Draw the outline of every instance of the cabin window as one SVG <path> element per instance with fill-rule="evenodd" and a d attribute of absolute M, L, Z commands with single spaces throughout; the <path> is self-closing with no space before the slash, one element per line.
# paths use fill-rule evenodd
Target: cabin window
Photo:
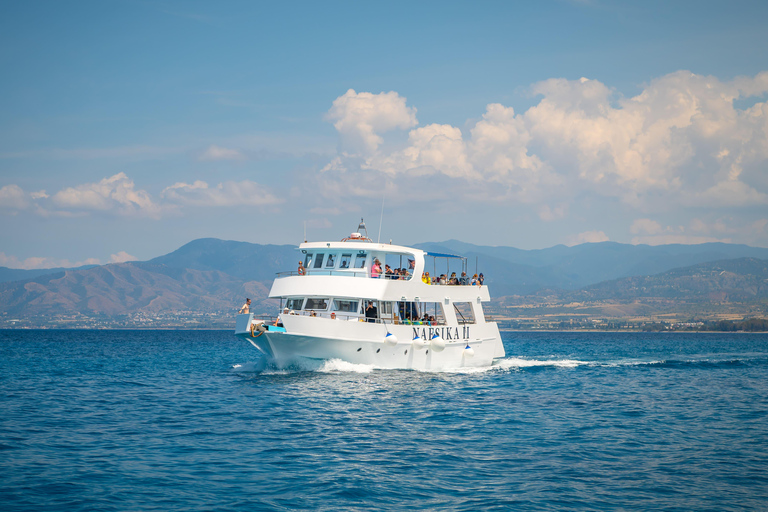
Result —
<path fill-rule="evenodd" d="M 312 253 L 307 253 L 309 254 L 306 254 L 304 265 L 305 268 L 310 268 L 310 264 L 312 259 Z"/>
<path fill-rule="evenodd" d="M 456 302 L 453 304 L 457 319 L 459 324 L 472 324 L 476 323 L 473 311 L 471 302 Z"/>
<path fill-rule="evenodd" d="M 286 307 L 290 310 L 301 310 L 304 299 L 305 298 L 289 298 L 286 303 Z"/>
<path fill-rule="evenodd" d="M 366 258 L 367 258 L 367 254 L 363 253 L 358 253 L 356 259 L 355 268 L 360 269 L 361 269 L 365 268 Z"/>
<path fill-rule="evenodd" d="M 328 298 L 308 298 L 305 305 L 305 310 L 326 310 L 328 306 Z"/>
<path fill-rule="evenodd" d="M 410 302 L 398 302 L 398 315 L 401 320 L 417 320 L 421 318 L 419 305 L 415 302 L 408 301 Z"/>
<path fill-rule="evenodd" d="M 379 304 L 379 318 L 387 320 L 394 321 L 395 318 L 394 313 L 395 308 L 394 307 L 394 303 L 390 301 L 380 301 Z"/>
<path fill-rule="evenodd" d="M 327 258 L 326 264 L 325 267 L 328 268 L 334 268 L 335 264 L 336 256 L 335 254 L 329 254 Z"/>
<path fill-rule="evenodd" d="M 324 260 L 324 255 L 323 253 L 319 253 L 315 255 L 314 267 L 312 268 L 318 269 L 322 268 L 323 258 Z"/>
<path fill-rule="evenodd" d="M 339 268 L 342 269 L 346 269 L 350 268 L 350 267 L 352 256 L 351 254 L 342 254 Z"/>
<path fill-rule="evenodd" d="M 425 324 L 430 325 L 445 325 L 445 320 L 442 303 L 436 302 L 418 302 L 409 301 L 405 302 L 397 302 L 397 314 L 401 322 L 406 323 L 415 323 L 419 325 Z"/>
<path fill-rule="evenodd" d="M 334 309 L 335 311 L 351 313 L 357 313 L 358 307 L 358 300 L 346 300 L 334 299 Z"/>
<path fill-rule="evenodd" d="M 382 260 L 382 262 L 389 266 L 393 272 L 388 278 L 398 280 L 408 280 L 412 277 L 415 261 L 411 254 L 395 253 L 387 253 Z"/>

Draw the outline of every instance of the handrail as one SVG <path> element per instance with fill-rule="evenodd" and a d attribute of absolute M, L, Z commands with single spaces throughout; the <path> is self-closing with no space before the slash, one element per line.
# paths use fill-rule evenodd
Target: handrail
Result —
<path fill-rule="evenodd" d="M 369 275 L 369 271 L 366 269 L 346 269 L 342 270 L 336 269 L 305 269 L 304 274 L 301 274 L 297 271 L 285 271 L 276 273 L 277 277 L 285 277 L 305 275 L 335 276 L 350 277 L 360 277 L 376 279 L 381 279 L 391 281 L 397 281 L 399 280 L 408 281 L 414 276 L 411 274 L 407 274 L 405 279 L 399 279 L 403 276 L 381 274 L 380 276 L 376 277 Z"/>
<path fill-rule="evenodd" d="M 326 311 L 316 312 L 316 318 L 330 319 L 330 313 L 336 313 L 336 320 L 353 321 L 358 321 L 371 323 L 395 325 L 424 326 L 428 326 L 447 325 L 444 320 L 432 322 L 414 321 L 408 321 L 397 319 L 383 318 L 368 318 L 354 314 L 343 313 L 336 311 L 330 312 Z M 301 316 L 312 317 L 310 311 L 306 310 L 298 310 L 292 314 L 288 313 L 280 313 L 284 316 Z"/>
<path fill-rule="evenodd" d="M 401 279 L 402 276 L 381 274 L 380 276 L 374 277 L 370 275 L 367 269 L 352 269 L 346 270 L 331 269 L 327 270 L 323 269 L 306 269 L 304 274 L 301 274 L 297 271 L 284 271 L 275 273 L 277 278 L 308 275 L 323 276 L 352 277 L 358 277 L 374 279 L 380 279 L 388 281 L 409 281 L 413 278 L 413 274 L 408 273 L 405 279 Z M 480 288 L 485 285 L 459 284 L 454 284 L 436 282 L 434 283 L 423 283 L 432 286 L 456 286 L 469 287 L 476 286 Z"/>

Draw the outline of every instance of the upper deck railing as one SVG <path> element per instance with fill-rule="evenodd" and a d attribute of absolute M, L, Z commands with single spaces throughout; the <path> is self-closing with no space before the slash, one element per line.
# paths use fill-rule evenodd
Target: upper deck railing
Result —
<path fill-rule="evenodd" d="M 412 272 L 405 275 L 389 274 L 384 273 L 378 276 L 371 276 L 369 269 L 351 269 L 347 270 L 329 269 L 306 269 L 303 274 L 296 271 L 289 271 L 277 272 L 276 275 L 279 278 L 295 276 L 326 276 L 353 277 L 375 279 L 379 279 L 391 281 L 410 281 L 413 277 Z M 438 280 L 434 282 L 424 283 L 430 285 L 453 286 L 482 286 L 480 285 L 472 285 L 467 277 L 467 283 L 450 284 L 448 280 Z"/>
<path fill-rule="evenodd" d="M 407 320 L 387 317 L 383 318 L 367 318 L 357 314 L 341 312 L 330 312 L 326 311 L 314 312 L 307 310 L 298 310 L 291 313 L 282 313 L 283 316 L 299 316 L 317 318 L 333 319 L 333 320 L 394 325 L 429 326 L 439 326 L 446 325 L 445 319 L 441 316 L 434 321 L 412 320 Z M 263 316 L 259 316 L 260 319 L 269 325 L 273 325 L 277 324 L 279 317 Z M 335 313 L 335 318 L 331 318 L 331 313 Z"/>
<path fill-rule="evenodd" d="M 329 269 L 309 269 L 304 271 L 304 274 L 301 274 L 297 271 L 286 271 L 276 273 L 277 277 L 284 277 L 305 275 L 322 276 L 331 276 L 354 277 L 391 280 L 403 280 L 407 281 L 412 278 L 412 274 L 410 273 L 405 276 L 401 275 L 393 275 L 382 274 L 378 276 L 374 276 L 370 275 L 370 271 L 366 269 L 351 269 L 347 270 Z"/>

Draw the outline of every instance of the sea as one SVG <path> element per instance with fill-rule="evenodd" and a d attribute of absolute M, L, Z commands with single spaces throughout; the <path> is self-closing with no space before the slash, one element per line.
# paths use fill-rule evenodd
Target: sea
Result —
<path fill-rule="evenodd" d="M 337 361 L 299 361 L 278 368 L 230 331 L 192 331 L 0 330 L 0 511 L 87 511 L 434 510 L 479 511 L 503 510 L 718 511 L 768 510 L 768 334 L 508 332 L 503 334 L 507 357 L 488 368 L 433 372 L 379 369 Z"/>

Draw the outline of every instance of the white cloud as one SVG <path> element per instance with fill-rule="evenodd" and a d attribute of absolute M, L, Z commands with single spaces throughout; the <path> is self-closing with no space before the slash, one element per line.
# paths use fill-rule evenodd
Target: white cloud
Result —
<path fill-rule="evenodd" d="M 732 180 L 718 183 L 710 188 L 698 194 L 683 196 L 687 204 L 691 206 L 703 206 L 709 208 L 716 206 L 727 207 L 742 207 L 746 206 L 768 204 L 768 196 L 764 193 L 759 192 L 752 187 L 740 181 Z"/>
<path fill-rule="evenodd" d="M 406 106 L 406 98 L 400 96 L 395 92 L 374 94 L 366 92 L 357 93 L 353 89 L 349 89 L 346 93 L 335 100 L 332 107 L 327 114 L 327 119 L 334 121 L 334 125 L 341 137 L 342 149 L 353 154 L 371 154 L 375 152 L 383 140 L 379 134 L 398 128 L 407 129 L 417 124 L 415 108 Z"/>
<path fill-rule="evenodd" d="M 101 262 L 95 258 L 88 258 L 84 260 L 76 262 L 72 262 L 66 259 L 58 259 L 46 257 L 29 257 L 22 260 L 14 256 L 9 256 L 0 251 L 0 266 L 4 266 L 9 268 L 22 269 L 38 269 L 59 268 L 63 267 L 68 268 L 78 267 L 86 265 L 97 265 Z"/>
<path fill-rule="evenodd" d="M 661 234 L 663 235 L 641 236 L 632 237 L 631 243 L 635 245 L 643 244 L 648 245 L 686 244 L 686 245 L 699 244 L 713 242 L 731 243 L 733 239 L 727 238 L 723 238 L 700 236 L 696 236 L 680 234 Z"/>
<path fill-rule="evenodd" d="M 20 210 L 25 209 L 29 206 L 29 202 L 22 188 L 14 184 L 7 185 L 0 188 L 0 208 L 12 210 Z"/>
<path fill-rule="evenodd" d="M 129 261 L 136 261 L 138 258 L 129 254 L 124 251 L 119 251 L 119 252 L 110 256 L 110 263 L 121 263 Z"/>
<path fill-rule="evenodd" d="M 207 149 L 198 159 L 206 161 L 227 160 L 243 160 L 245 157 L 240 151 L 233 149 L 226 148 L 214 145 L 210 145 Z"/>
<path fill-rule="evenodd" d="M 630 233 L 634 234 L 638 234 L 642 233 L 644 234 L 653 235 L 658 234 L 664 231 L 661 225 L 657 222 L 650 219 L 644 218 L 636 219 L 632 224 L 630 228 Z"/>
<path fill-rule="evenodd" d="M 405 146 L 390 148 L 380 134 L 391 129 L 408 129 L 416 124 L 415 111 L 395 92 L 377 95 L 350 91 L 336 99 L 327 117 L 334 121 L 340 137 L 342 150 L 323 170 L 342 175 L 354 172 L 356 183 L 366 182 L 360 174 L 415 177 L 439 173 L 462 181 L 441 181 L 441 191 L 466 190 L 465 180 L 471 180 L 477 191 L 471 197 L 481 202 L 495 197 L 537 204 L 543 220 L 559 215 L 544 206 L 554 200 L 570 209 L 579 193 L 613 197 L 642 212 L 696 205 L 734 207 L 766 203 L 768 191 L 764 170 L 768 155 L 768 104 L 759 102 L 744 111 L 734 107 L 734 100 L 768 92 L 768 72 L 723 83 L 716 78 L 680 70 L 652 81 L 635 97 L 623 98 L 600 81 L 584 78 L 577 80 L 553 79 L 534 84 L 531 91 L 542 99 L 522 114 L 500 104 L 489 104 L 481 119 L 465 135 L 455 126 L 435 124 L 411 129 Z M 348 193 L 368 195 L 368 187 L 351 187 Z M 370 180 L 381 183 L 386 177 Z"/>
<path fill-rule="evenodd" d="M 577 245 L 584 243 L 597 243 L 602 242 L 609 241 L 609 237 L 602 231 L 587 231 L 578 234 L 566 237 L 566 241 L 565 244 L 570 246 Z"/>
<path fill-rule="evenodd" d="M 391 174 L 407 172 L 411 175 L 433 174 L 439 172 L 451 177 L 460 178 L 476 178 L 473 168 L 467 161 L 466 147 L 459 129 L 449 125 L 432 124 L 427 126 L 415 129 L 409 133 L 409 146 L 402 151 L 389 155 L 378 155 L 368 160 L 363 167 L 376 169 Z"/>
<path fill-rule="evenodd" d="M 553 208 L 548 205 L 544 204 L 539 209 L 538 215 L 540 219 L 547 222 L 561 219 L 565 217 L 568 208 L 567 205 L 562 204 L 557 206 Z"/>
<path fill-rule="evenodd" d="M 103 179 L 97 183 L 90 183 L 63 189 L 52 196 L 51 200 L 54 205 L 65 210 L 84 211 L 113 211 L 123 214 L 144 214 L 154 216 L 159 215 L 161 208 L 153 202 L 149 194 L 143 190 L 136 190 L 133 181 L 121 172 L 113 176 Z"/>
<path fill-rule="evenodd" d="M 40 199 L 45 199 L 49 198 L 49 196 L 46 192 L 45 190 L 42 190 L 30 193 L 30 197 L 35 200 Z"/>
<path fill-rule="evenodd" d="M 284 202 L 263 186 L 255 182 L 246 180 L 239 182 L 229 181 L 220 183 L 214 187 L 209 187 L 208 183 L 198 180 L 191 184 L 180 182 L 163 189 L 162 196 L 168 201 L 184 205 L 204 207 L 227 207 L 243 205 L 260 206 Z"/>

